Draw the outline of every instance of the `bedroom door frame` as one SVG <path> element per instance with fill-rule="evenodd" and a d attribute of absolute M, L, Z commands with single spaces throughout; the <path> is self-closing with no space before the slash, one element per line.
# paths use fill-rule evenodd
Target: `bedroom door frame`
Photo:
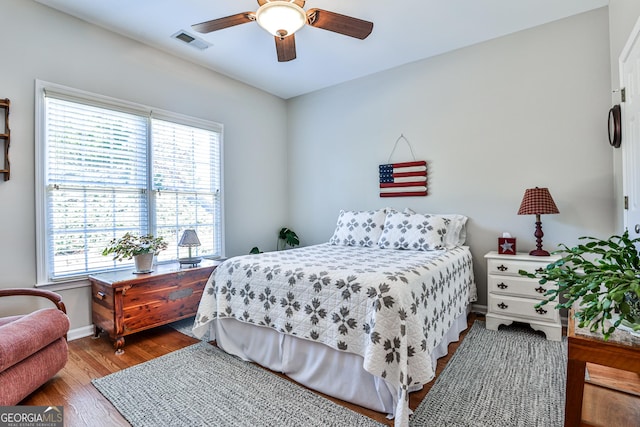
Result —
<path fill-rule="evenodd" d="M 622 153 L 622 173 L 623 193 L 625 201 L 624 218 L 624 228 L 628 230 L 631 238 L 640 237 L 640 19 L 638 19 L 619 57 L 619 75 L 622 95 L 621 100 L 622 141 L 621 145 Z"/>

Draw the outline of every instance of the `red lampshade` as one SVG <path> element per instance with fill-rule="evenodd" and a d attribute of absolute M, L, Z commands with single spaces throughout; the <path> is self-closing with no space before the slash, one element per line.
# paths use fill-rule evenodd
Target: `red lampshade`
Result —
<path fill-rule="evenodd" d="M 545 214 L 558 214 L 559 211 L 547 188 L 540 188 L 537 187 L 526 190 L 522 200 L 521 205 L 518 211 L 518 215 L 536 215 L 536 229 L 534 235 L 536 238 L 536 249 L 528 253 L 533 256 L 549 256 L 549 252 L 545 251 L 542 247 L 542 241 L 543 233 L 541 224 L 540 215 Z"/>
<path fill-rule="evenodd" d="M 534 187 L 536 188 L 527 189 L 523 197 L 520 207 L 518 211 L 518 215 L 528 215 L 533 214 L 537 215 L 546 214 L 558 214 L 559 211 L 552 197 L 549 192 L 548 188 L 542 188 Z"/>

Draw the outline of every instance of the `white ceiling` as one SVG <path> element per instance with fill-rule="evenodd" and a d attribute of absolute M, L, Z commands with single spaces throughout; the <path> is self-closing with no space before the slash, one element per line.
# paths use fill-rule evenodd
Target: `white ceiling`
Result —
<path fill-rule="evenodd" d="M 286 99 L 397 66 L 608 5 L 609 0 L 307 0 L 304 9 L 319 8 L 374 22 L 373 32 L 366 40 L 360 40 L 308 26 L 296 33 L 297 59 L 283 63 L 277 62 L 274 39 L 256 23 L 252 22 L 207 34 L 196 33 L 191 28 L 191 24 L 258 9 L 256 0 L 35 0 L 38 2 L 201 65 Z M 182 29 L 213 45 L 202 51 L 170 37 Z"/>

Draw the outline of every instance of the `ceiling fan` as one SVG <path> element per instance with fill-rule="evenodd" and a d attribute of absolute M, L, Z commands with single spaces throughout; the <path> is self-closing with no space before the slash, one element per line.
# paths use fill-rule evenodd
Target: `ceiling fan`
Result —
<path fill-rule="evenodd" d="M 256 12 L 245 12 L 196 24 L 191 27 L 201 33 L 208 33 L 237 25 L 255 21 L 263 28 L 274 36 L 279 63 L 296 59 L 296 54 L 294 33 L 306 24 L 315 27 L 360 39 L 364 39 L 371 33 L 374 23 L 321 9 L 311 9 L 307 11 L 301 8 L 305 5 L 305 0 L 257 0 L 259 7 Z"/>

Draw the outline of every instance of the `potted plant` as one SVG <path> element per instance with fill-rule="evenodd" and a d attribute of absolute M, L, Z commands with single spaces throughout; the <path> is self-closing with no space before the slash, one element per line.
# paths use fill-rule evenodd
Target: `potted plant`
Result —
<path fill-rule="evenodd" d="M 640 238 L 630 239 L 627 231 L 621 236 L 615 235 L 605 240 L 589 237 L 581 237 L 586 243 L 570 248 L 561 244 L 562 249 L 553 253 L 562 254 L 562 258 L 548 265 L 544 271 L 530 274 L 521 270 L 520 274 L 528 277 L 540 279 L 539 283 L 555 282 L 556 286 L 550 288 L 545 294 L 547 298 L 538 304 L 538 307 L 560 298 L 555 308 L 571 308 L 577 302 L 574 308 L 579 327 L 589 326 L 592 333 L 600 330 L 606 341 L 617 327 L 622 324 L 636 331 L 640 330 L 640 257 L 637 249 L 640 245 Z M 620 315 L 614 317 L 614 312 Z M 610 325 L 604 323 L 609 320 Z"/>
<path fill-rule="evenodd" d="M 155 237 L 151 234 L 145 235 L 136 235 L 128 232 L 120 238 L 113 238 L 107 247 L 103 250 L 102 255 L 107 255 L 114 254 L 113 259 L 119 261 L 134 258 L 135 266 L 135 273 L 145 273 L 150 272 L 153 264 L 153 257 L 168 247 L 167 242 L 161 237 Z"/>
<path fill-rule="evenodd" d="M 279 231 L 278 237 L 277 250 L 284 249 L 288 246 L 292 248 L 296 246 L 300 243 L 299 239 L 296 233 L 292 230 L 288 228 L 284 227 Z"/>
<path fill-rule="evenodd" d="M 300 244 L 299 238 L 295 232 L 287 227 L 280 228 L 278 235 L 278 239 L 276 245 L 276 250 L 286 249 L 288 247 L 292 248 Z M 253 247 L 249 253 L 252 254 L 259 254 L 264 252 L 257 247 Z"/>

